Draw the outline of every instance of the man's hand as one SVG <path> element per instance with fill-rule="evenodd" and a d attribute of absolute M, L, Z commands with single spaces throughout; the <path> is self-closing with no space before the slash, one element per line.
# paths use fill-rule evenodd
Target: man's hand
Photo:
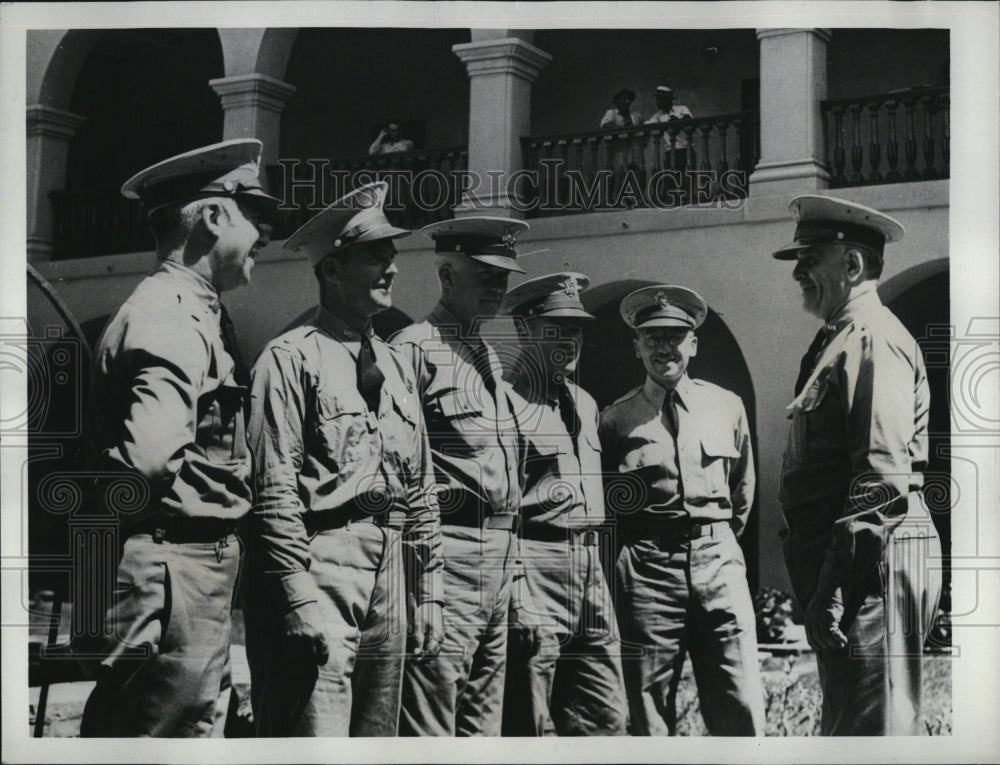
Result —
<path fill-rule="evenodd" d="M 310 659 L 318 666 L 325 665 L 329 657 L 329 648 L 325 637 L 322 631 L 318 626 L 321 622 L 321 616 L 319 607 L 317 603 L 311 602 L 299 606 L 287 612 L 283 619 L 283 635 L 287 645 L 297 652 L 301 651 L 300 657 Z"/>
<path fill-rule="evenodd" d="M 837 587 L 829 594 L 816 593 L 806 609 L 805 620 L 806 633 L 809 644 L 816 650 L 829 650 L 846 648 L 849 641 L 841 630 L 840 625 L 844 615 L 844 601 L 841 588 Z"/>
<path fill-rule="evenodd" d="M 411 592 L 407 596 L 409 621 L 408 628 L 409 651 L 413 656 L 436 655 L 440 650 L 444 636 L 443 611 L 441 604 L 431 601 L 417 605 L 414 596 Z"/>

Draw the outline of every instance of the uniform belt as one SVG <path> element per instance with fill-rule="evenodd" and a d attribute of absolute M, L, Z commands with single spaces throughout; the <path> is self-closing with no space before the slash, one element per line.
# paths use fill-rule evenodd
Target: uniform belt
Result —
<path fill-rule="evenodd" d="M 344 528 L 354 523 L 370 523 L 382 527 L 388 527 L 401 530 L 405 522 L 406 514 L 402 511 L 387 511 L 379 513 L 372 513 L 356 508 L 350 509 L 339 509 L 327 512 L 310 512 L 303 515 L 303 523 L 308 534 L 312 535 L 323 531 Z"/>
<path fill-rule="evenodd" d="M 588 546 L 597 546 L 600 535 L 600 530 L 592 527 L 564 527 L 541 524 L 523 524 L 521 531 L 521 537 L 528 540 L 546 542 L 563 542 Z"/>
<path fill-rule="evenodd" d="M 509 530 L 516 533 L 519 525 L 520 516 L 512 514 L 489 515 L 482 519 L 468 513 L 457 513 L 453 515 L 442 516 L 442 525 L 449 525 L 473 528 L 483 528 Z"/>
<path fill-rule="evenodd" d="M 236 531 L 238 521 L 206 517 L 160 516 L 144 520 L 129 530 L 129 536 L 140 534 L 150 534 L 154 542 L 159 543 L 167 542 L 177 544 L 212 543 L 225 539 Z"/>
<path fill-rule="evenodd" d="M 649 541 L 659 544 L 674 544 L 703 537 L 718 536 L 729 522 L 721 520 L 701 523 L 670 522 L 659 525 L 643 526 L 623 529 L 623 536 L 628 542 L 643 541 Z"/>

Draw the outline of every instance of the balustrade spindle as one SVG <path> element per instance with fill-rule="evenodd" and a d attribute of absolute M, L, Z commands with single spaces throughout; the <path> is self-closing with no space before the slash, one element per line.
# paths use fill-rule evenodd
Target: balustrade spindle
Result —
<path fill-rule="evenodd" d="M 600 139 L 595 136 L 592 136 L 587 139 L 591 149 L 591 155 L 592 159 L 591 166 L 591 172 L 589 176 L 589 180 L 592 184 L 595 180 L 600 167 Z"/>
<path fill-rule="evenodd" d="M 723 120 L 718 123 L 718 130 L 720 138 L 720 149 L 719 158 L 716 164 L 718 180 L 721 180 L 722 176 L 727 172 L 729 168 L 727 150 L 728 133 L 730 125 L 729 121 Z"/>
<path fill-rule="evenodd" d="M 651 133 L 653 148 L 653 172 L 657 173 L 661 170 L 662 166 L 663 140 L 663 129 L 654 127 Z"/>
<path fill-rule="evenodd" d="M 923 176 L 927 178 L 934 178 L 938 176 L 934 165 L 935 151 L 935 143 L 933 127 L 933 116 L 935 111 L 936 99 L 934 96 L 925 96 L 920 100 L 923 105 L 925 130 L 923 145 L 923 155 L 925 164 Z"/>
<path fill-rule="evenodd" d="M 881 147 L 879 142 L 878 121 L 880 106 L 879 101 L 873 101 L 869 103 L 870 119 L 870 130 L 869 159 L 871 170 L 870 181 L 876 181 L 881 180 L 880 168 L 881 162 Z"/>
<path fill-rule="evenodd" d="M 886 103 L 888 118 L 888 128 L 887 159 L 888 165 L 887 180 L 893 181 L 898 180 L 900 176 L 897 167 L 899 159 L 899 147 L 897 139 L 896 120 L 896 111 L 898 106 L 898 102 L 890 99 Z"/>
<path fill-rule="evenodd" d="M 947 96 L 943 96 L 941 100 L 941 106 L 943 118 L 942 156 L 944 165 L 943 170 L 943 175 L 950 176 L 950 100 Z"/>
<path fill-rule="evenodd" d="M 854 173 L 850 179 L 851 183 L 858 184 L 863 183 L 863 178 L 861 174 L 861 169 L 863 165 L 863 150 L 861 140 L 861 124 L 860 115 L 863 108 L 861 104 L 853 104 L 850 108 L 852 114 L 853 136 L 851 151 L 852 165 Z"/>
<path fill-rule="evenodd" d="M 911 97 L 904 99 L 904 104 L 907 116 L 907 124 L 906 139 L 904 147 L 904 155 L 908 166 L 904 172 L 904 177 L 909 180 L 917 179 L 918 175 L 916 168 L 917 150 L 914 127 L 914 110 L 916 99 Z"/>
<path fill-rule="evenodd" d="M 841 106 L 835 106 L 833 110 L 835 125 L 834 131 L 836 136 L 834 154 L 834 165 L 835 175 L 833 180 L 839 184 L 847 182 L 844 172 L 846 164 L 846 153 L 844 141 L 844 135 L 845 131 L 844 122 L 844 108 Z"/>

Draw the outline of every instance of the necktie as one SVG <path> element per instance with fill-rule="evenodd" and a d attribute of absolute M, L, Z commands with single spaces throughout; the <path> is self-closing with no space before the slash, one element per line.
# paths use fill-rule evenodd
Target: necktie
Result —
<path fill-rule="evenodd" d="M 496 394 L 496 381 L 494 377 L 493 370 L 488 348 L 485 342 L 480 339 L 477 345 L 473 346 L 474 365 L 477 371 L 482 378 L 487 389 L 495 399 Z"/>
<path fill-rule="evenodd" d="M 250 383 L 250 373 L 240 351 L 237 341 L 233 323 L 224 305 L 220 304 L 220 328 L 224 347 L 234 361 L 234 368 L 233 375 L 238 385 L 249 387 Z"/>
<path fill-rule="evenodd" d="M 358 390 L 364 399 L 369 409 L 374 413 L 378 414 L 382 384 L 385 378 L 383 374 L 377 365 L 374 352 L 370 338 L 362 333 L 360 348 L 357 360 L 357 382 Z"/>
<path fill-rule="evenodd" d="M 558 399 L 560 415 L 573 444 L 574 453 L 579 456 L 578 438 L 580 433 L 580 421 L 575 403 L 567 385 L 562 384 L 558 386 Z"/>
<path fill-rule="evenodd" d="M 633 126 L 633 121 L 630 113 L 626 112 L 619 112 L 622 118 L 623 126 Z"/>
<path fill-rule="evenodd" d="M 678 433 L 678 418 L 676 402 L 676 390 L 667 388 L 662 406 L 662 410 L 665 415 L 673 436 L 676 440 Z"/>
<path fill-rule="evenodd" d="M 810 375 L 813 370 L 827 339 L 825 328 L 821 328 L 817 333 L 801 360 L 799 373 L 795 383 L 794 393 L 795 397 L 798 397 Z"/>

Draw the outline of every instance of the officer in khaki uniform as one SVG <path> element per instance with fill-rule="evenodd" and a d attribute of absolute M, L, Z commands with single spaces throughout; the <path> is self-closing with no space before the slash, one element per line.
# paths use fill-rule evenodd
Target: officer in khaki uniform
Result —
<path fill-rule="evenodd" d="M 600 419 L 608 510 L 616 522 L 621 549 L 617 562 L 617 610 L 626 656 L 623 662 L 633 735 L 674 734 L 676 725 L 676 692 L 686 654 L 690 653 L 699 694 L 700 708 L 710 734 L 755 736 L 764 733 L 764 702 L 757 652 L 754 612 L 748 588 L 744 558 L 737 540 L 745 527 L 753 499 L 755 476 L 747 421 L 742 401 L 728 390 L 687 376 L 688 364 L 699 348 L 695 331 L 706 318 L 707 304 L 698 294 L 681 286 L 660 285 L 642 288 L 625 297 L 619 309 L 623 318 L 636 331 L 635 350 L 647 370 L 646 382 L 608 407 Z"/>
<path fill-rule="evenodd" d="M 593 319 L 580 302 L 580 293 L 589 285 L 589 277 L 576 273 L 556 273 L 525 281 L 507 293 L 505 309 L 525 326 L 523 359 L 510 371 L 514 417 L 522 440 L 523 487 L 520 554 L 524 564 L 524 579 L 515 581 L 515 590 L 526 588 L 526 595 L 513 598 L 522 607 L 512 622 L 537 626 L 538 646 L 521 646 L 524 629 L 513 629 L 504 712 L 504 735 L 623 735 L 625 731 L 625 703 L 617 625 L 599 554 L 605 517 L 597 405 L 591 396 L 568 377 L 576 372 L 584 323 Z"/>
<path fill-rule="evenodd" d="M 400 729 L 403 735 L 500 735 L 507 646 L 507 617 L 516 557 L 516 533 L 520 500 L 516 432 L 513 425 L 509 392 L 496 351 L 480 336 L 481 323 L 494 317 L 501 306 L 510 272 L 524 272 L 515 261 L 514 237 L 528 225 L 515 219 L 469 216 L 432 224 L 422 231 L 434 241 L 441 298 L 426 320 L 401 330 L 392 341 L 413 366 L 430 440 L 442 522 L 445 640 L 438 656 L 413 657 L 406 665 Z"/>
<path fill-rule="evenodd" d="M 411 651 L 434 653 L 441 640 L 440 532 L 428 443 L 412 370 L 399 353 L 372 334 L 371 317 L 391 306 L 396 250 L 392 240 L 410 233 L 390 225 L 383 212 L 386 183 L 361 187 L 315 216 L 286 241 L 283 249 L 306 255 L 320 284 L 320 306 L 311 320 L 268 343 L 254 367 L 250 442 L 257 464 L 256 501 L 249 518 L 248 561 L 244 604 L 255 719 L 261 736 L 369 736 L 396 735 L 408 621 Z"/>
<path fill-rule="evenodd" d="M 922 647 L 933 622 L 941 590 L 941 545 L 921 493 L 927 460 L 930 395 L 921 350 L 907 330 L 881 302 L 875 289 L 883 266 L 884 244 L 901 239 L 904 228 L 890 216 L 850 201 L 805 194 L 792 200 L 790 211 L 798 218 L 794 241 L 774 253 L 774 258 L 796 262 L 791 275 L 802 288 L 803 308 L 824 323 L 803 359 L 790 409 L 791 425 L 781 474 L 781 500 L 788 529 L 784 550 L 792 585 L 805 614 L 807 637 L 816 652 L 823 695 L 822 732 L 827 735 L 913 735 L 919 733 Z"/>
<path fill-rule="evenodd" d="M 231 323 L 219 298 L 223 291 L 248 284 L 255 253 L 268 242 L 269 224 L 278 220 L 278 200 L 263 193 L 258 177 L 261 141 L 241 138 L 205 147 L 167 159 L 136 174 L 123 185 L 122 194 L 142 203 L 157 242 L 158 265 L 114 315 L 103 332 L 94 357 L 87 415 L 86 443 L 89 468 L 97 473 L 130 475 L 141 483 L 145 506 L 120 518 L 119 560 L 81 560 L 91 571 L 113 564 L 117 567 L 115 602 L 106 615 L 97 684 L 86 705 L 81 725 L 81 736 L 206 737 L 212 735 L 220 689 L 226 686 L 233 592 L 240 563 L 240 545 L 234 533 L 237 521 L 249 511 L 251 500 L 251 460 L 245 434 L 248 373 L 239 356 Z"/>

